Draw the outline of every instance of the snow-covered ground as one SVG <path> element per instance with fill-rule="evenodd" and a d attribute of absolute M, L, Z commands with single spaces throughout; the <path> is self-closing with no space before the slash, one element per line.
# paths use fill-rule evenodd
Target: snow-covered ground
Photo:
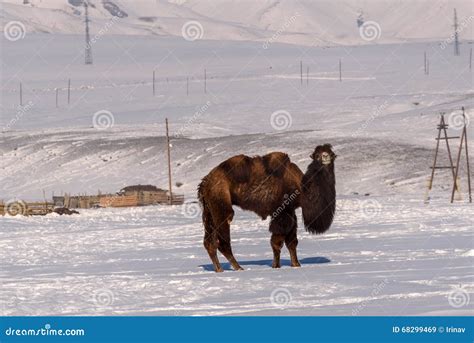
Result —
<path fill-rule="evenodd" d="M 22 218 L 12 217 L 2 219 L 2 231 L 0 240 L 2 289 L 0 296 L 3 315 L 279 315 L 466 315 L 474 310 L 474 304 L 467 299 L 473 291 L 472 205 L 462 204 L 447 207 L 444 201 L 426 205 L 417 200 L 394 197 L 368 197 L 348 196 L 339 198 L 337 215 L 331 230 L 323 236 L 311 236 L 300 229 L 299 255 L 302 268 L 291 268 L 287 251 L 283 254 L 282 269 L 271 269 L 272 252 L 269 244 L 268 223 L 260 221 L 255 215 L 238 211 L 232 228 L 234 253 L 245 270 L 239 272 L 231 271 L 227 263 L 223 274 L 216 274 L 202 245 L 202 235 L 196 203 L 184 206 L 91 210 L 82 211 L 80 216 L 57 216 Z"/>
<path fill-rule="evenodd" d="M 472 29 L 471 21 L 462 33 L 461 56 L 453 56 L 451 41 L 328 47 L 280 44 L 286 39 L 267 40 L 275 32 L 270 28 L 257 38 L 242 34 L 240 39 L 222 28 L 225 39 L 187 41 L 174 29 L 165 36 L 141 35 L 144 27 L 133 22 L 147 6 L 138 6 L 126 23 L 99 37 L 93 45 L 94 65 L 83 66 L 83 36 L 68 34 L 41 34 L 41 24 L 58 22 L 58 32 L 74 32 L 75 21 L 53 21 L 70 14 L 43 8 L 21 11 L 9 1 L 2 10 L 2 20 L 29 20 L 24 38 L 13 41 L 1 37 L 0 200 L 40 200 L 44 194 L 113 192 L 128 184 L 153 184 L 165 188 L 167 181 L 163 119 L 170 118 L 174 181 L 183 184 L 174 191 L 186 194 L 185 206 L 84 210 L 78 216 L 0 217 L 0 314 L 203 315 L 209 314 L 344 315 L 467 314 L 473 310 L 472 295 L 474 287 L 473 247 L 474 207 L 467 202 L 466 168 L 462 167 L 459 200 L 449 205 L 451 175 L 446 171 L 437 173 L 429 204 L 424 203 L 440 113 L 445 111 L 452 135 L 460 135 L 460 107 L 464 106 L 471 123 L 468 127 L 470 152 L 474 151 L 472 126 L 474 98 L 473 81 L 468 59 Z M 337 214 L 329 233 L 312 237 L 299 228 L 301 269 L 290 268 L 286 251 L 282 270 L 272 270 L 268 226 L 251 213 L 238 211 L 232 227 L 234 253 L 246 271 L 215 274 L 202 244 L 203 233 L 195 194 L 198 181 L 223 159 L 242 153 L 252 155 L 283 150 L 304 170 L 309 163 L 309 155 L 317 144 L 332 143 L 336 152 Z M 397 33 L 404 23 L 400 14 L 397 21 L 382 27 Z M 440 35 L 427 26 L 421 38 L 432 40 Z M 171 28 L 181 24 L 183 13 L 166 22 Z M 447 6 L 445 2 L 424 14 L 426 18 Z M 67 80 L 71 78 L 71 103 L 67 104 Z M 353 35 L 339 37 L 341 41 L 357 44 Z M 429 75 L 424 75 L 424 51 L 429 61 Z M 156 95 L 152 94 L 152 70 L 156 72 Z M 193 6 L 195 11 L 205 11 L 206 1 Z M 233 18 L 229 11 L 222 25 L 228 27 Z M 262 18 L 278 16 L 266 7 Z M 21 82 L 24 107 L 18 107 Z M 91 11 L 97 26 L 101 14 Z M 342 63 L 342 83 L 339 79 L 339 59 Z M 303 64 L 303 84 L 300 80 L 300 60 Z M 441 163 L 448 163 L 442 147 Z M 460 16 L 470 15 L 459 5 Z M 203 76 L 205 68 L 207 77 L 205 94 Z M 274 19 L 255 19 L 255 24 Z M 58 108 L 54 103 L 58 87 Z M 44 20 L 47 12 L 54 20 Z M 189 77 L 189 96 L 185 88 Z M 452 140 L 453 151 L 459 142 Z"/>

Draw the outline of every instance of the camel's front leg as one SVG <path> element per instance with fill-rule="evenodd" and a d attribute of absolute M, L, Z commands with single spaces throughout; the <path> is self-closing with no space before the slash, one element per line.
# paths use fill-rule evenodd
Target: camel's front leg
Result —
<path fill-rule="evenodd" d="M 284 235 L 276 234 L 272 234 L 271 239 L 271 246 L 273 250 L 274 257 L 273 259 L 272 268 L 280 268 L 280 259 L 281 249 L 285 240 L 285 236 Z"/>

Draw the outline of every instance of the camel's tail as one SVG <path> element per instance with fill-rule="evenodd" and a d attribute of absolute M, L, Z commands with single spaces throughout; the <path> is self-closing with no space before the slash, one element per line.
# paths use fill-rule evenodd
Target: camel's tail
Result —
<path fill-rule="evenodd" d="M 198 189 L 198 199 L 200 203 L 202 211 L 202 219 L 205 231 L 205 238 L 211 238 L 213 235 L 212 234 L 214 230 L 214 226 L 210 210 L 206 200 L 205 195 L 206 179 L 202 179 L 204 180 L 199 184 Z"/>

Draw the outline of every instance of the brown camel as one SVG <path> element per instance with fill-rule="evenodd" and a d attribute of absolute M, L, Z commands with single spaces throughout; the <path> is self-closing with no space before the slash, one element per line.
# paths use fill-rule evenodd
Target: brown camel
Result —
<path fill-rule="evenodd" d="M 300 267 L 296 250 L 298 242 L 295 209 L 301 206 L 305 228 L 308 232 L 314 234 L 324 233 L 330 226 L 333 220 L 335 209 L 335 185 L 334 162 L 336 157 L 330 144 L 318 145 L 311 155 L 312 161 L 305 174 L 290 160 L 287 154 L 280 152 L 273 152 L 263 156 L 250 157 L 243 155 L 234 156 L 221 163 L 203 178 L 198 188 L 198 195 L 202 208 L 202 217 L 205 230 L 204 245 L 212 261 L 216 272 L 223 272 L 217 256 L 217 249 L 226 257 L 235 270 L 243 269 L 233 256 L 230 235 L 230 224 L 234 216 L 233 205 L 254 212 L 264 220 L 270 215 L 271 246 L 274 254 L 272 268 L 279 268 L 281 247 L 285 243 L 290 253 L 292 267 Z"/>

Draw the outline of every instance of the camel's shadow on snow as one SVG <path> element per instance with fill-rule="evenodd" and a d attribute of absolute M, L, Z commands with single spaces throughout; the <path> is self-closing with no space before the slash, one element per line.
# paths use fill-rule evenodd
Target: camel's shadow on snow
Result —
<path fill-rule="evenodd" d="M 306 257 L 308 258 L 299 259 L 300 265 L 311 264 L 319 264 L 328 263 L 332 261 L 325 257 Z M 272 267 L 272 259 L 264 259 L 266 260 L 261 260 L 239 261 L 240 266 L 267 266 Z M 211 264 L 203 264 L 205 265 L 200 265 L 204 270 L 209 271 L 214 271 L 214 266 Z M 287 259 L 281 259 L 281 267 L 291 266 L 291 261 Z M 224 270 L 233 270 L 230 263 L 222 263 L 221 261 L 221 265 Z"/>

